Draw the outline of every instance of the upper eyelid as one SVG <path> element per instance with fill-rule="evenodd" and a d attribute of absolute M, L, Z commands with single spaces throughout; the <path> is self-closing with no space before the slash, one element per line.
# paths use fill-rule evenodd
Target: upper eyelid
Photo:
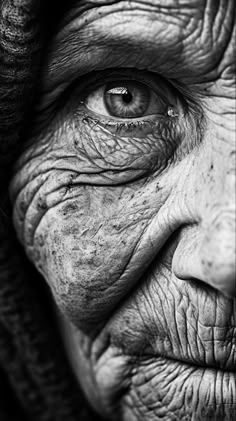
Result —
<path fill-rule="evenodd" d="M 100 86 L 101 86 L 110 81 L 119 80 L 136 80 L 147 85 L 151 89 L 153 89 L 160 97 L 163 90 L 162 100 L 165 102 L 167 91 L 172 89 L 170 82 L 158 74 L 147 70 L 140 70 L 136 68 L 117 68 L 112 68 L 95 71 L 90 72 L 80 76 L 72 81 L 70 84 L 66 83 L 58 87 L 51 92 L 43 92 L 42 99 L 36 106 L 36 112 L 43 111 L 52 107 L 58 102 L 65 103 L 75 91 L 79 97 L 80 95 L 82 100 L 84 97 Z"/>
<path fill-rule="evenodd" d="M 76 81 L 72 82 L 72 85 L 67 88 L 68 92 L 70 90 L 73 92 L 75 89 L 80 97 L 80 94 L 82 100 L 88 95 L 96 89 L 112 81 L 130 80 L 135 81 L 142 83 L 146 85 L 156 93 L 164 102 L 169 101 L 168 96 L 172 97 L 173 100 L 180 95 L 175 88 L 171 85 L 169 81 L 165 79 L 161 76 L 155 73 L 147 71 L 139 71 L 138 69 L 124 68 L 120 68 L 118 69 L 110 69 L 102 71 L 89 73 Z M 83 85 L 83 81 L 85 82 Z M 80 87 L 82 85 L 84 86 Z"/>

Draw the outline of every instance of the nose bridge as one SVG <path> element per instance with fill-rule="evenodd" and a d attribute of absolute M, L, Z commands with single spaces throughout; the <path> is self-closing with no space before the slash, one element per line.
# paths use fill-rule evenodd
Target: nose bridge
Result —
<path fill-rule="evenodd" d="M 204 143 L 200 146 L 196 171 L 196 182 L 195 189 L 198 193 L 196 195 L 196 209 L 200 220 L 205 224 L 212 224 L 213 220 L 220 214 L 225 215 L 234 214 L 235 206 L 236 162 L 236 139 L 234 130 L 220 127 L 213 123 L 209 127 Z"/>
<path fill-rule="evenodd" d="M 229 228 L 235 220 L 235 205 L 236 207 L 235 198 L 236 177 L 235 170 L 235 165 L 233 165 L 233 160 L 235 160 L 235 151 L 225 156 L 220 155 L 220 159 L 213 160 L 211 164 L 211 175 L 205 188 L 205 192 L 203 191 L 205 195 L 202 211 L 202 218 L 203 227 L 208 229 L 210 227 L 214 228 L 222 226 L 222 229 L 227 227 L 226 221 L 228 221 Z M 218 230 L 216 232 L 217 235 Z"/>

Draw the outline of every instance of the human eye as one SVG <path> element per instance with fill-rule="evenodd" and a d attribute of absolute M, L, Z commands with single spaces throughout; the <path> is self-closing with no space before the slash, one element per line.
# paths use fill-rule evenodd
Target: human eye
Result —
<path fill-rule="evenodd" d="M 112 71 L 108 73 L 93 76 L 87 80 L 88 86 L 78 95 L 82 98 L 79 103 L 78 109 L 95 119 L 98 123 L 103 124 L 110 128 L 115 127 L 120 130 L 122 129 L 122 134 L 125 135 L 126 128 L 129 133 L 133 130 L 133 134 L 137 134 L 137 127 L 141 136 L 140 127 L 145 127 L 145 134 L 149 123 L 151 129 L 154 124 L 166 120 L 178 117 L 179 113 L 177 99 L 165 80 L 159 77 L 155 77 L 151 72 L 131 71 L 126 69 L 118 71 Z"/>
<path fill-rule="evenodd" d="M 46 130 L 50 129 L 51 134 L 55 123 L 57 134 L 57 141 L 59 145 L 82 162 L 86 161 L 86 171 L 97 171 L 108 172 L 114 183 L 122 181 L 127 182 L 135 178 L 146 177 L 157 171 L 162 171 L 175 156 L 175 152 L 185 137 L 186 127 L 186 111 L 185 104 L 177 90 L 171 83 L 155 73 L 136 69 L 123 69 L 119 68 L 96 71 L 86 74 L 73 81 L 63 94 L 57 98 L 48 115 L 53 115 L 46 122 Z M 40 116 L 45 114 L 40 112 Z"/>
<path fill-rule="evenodd" d="M 163 99 L 148 86 L 138 81 L 130 80 L 115 80 L 115 81 L 104 84 L 93 90 L 85 99 L 84 104 L 87 108 L 89 110 L 104 117 L 107 117 L 117 119 L 133 119 L 144 118 L 148 116 L 167 115 L 168 111 L 170 112 L 170 108 Z"/>

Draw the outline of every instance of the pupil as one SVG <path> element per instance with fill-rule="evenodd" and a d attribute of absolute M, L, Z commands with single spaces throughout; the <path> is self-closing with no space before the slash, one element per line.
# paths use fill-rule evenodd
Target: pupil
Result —
<path fill-rule="evenodd" d="M 127 104 L 131 103 L 133 99 L 133 97 L 131 93 L 130 94 L 130 90 L 129 92 L 128 89 L 126 93 L 122 95 L 123 102 Z"/>

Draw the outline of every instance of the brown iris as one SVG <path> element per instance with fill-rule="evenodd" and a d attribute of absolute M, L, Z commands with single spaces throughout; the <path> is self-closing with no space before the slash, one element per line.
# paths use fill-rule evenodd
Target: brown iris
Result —
<path fill-rule="evenodd" d="M 105 105 L 109 114 L 115 117 L 120 118 L 138 118 L 143 116 L 147 110 L 149 106 L 150 102 L 150 92 L 148 87 L 141 83 L 136 81 L 117 81 L 112 83 L 107 84 L 105 91 L 104 96 Z"/>

